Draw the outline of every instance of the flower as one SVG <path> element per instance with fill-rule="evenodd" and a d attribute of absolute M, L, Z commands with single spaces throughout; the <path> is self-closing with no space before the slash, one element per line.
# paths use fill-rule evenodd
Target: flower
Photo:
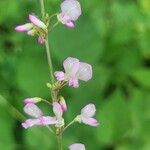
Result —
<path fill-rule="evenodd" d="M 86 105 L 83 109 L 82 107 L 81 114 L 76 117 L 75 120 L 76 121 L 80 123 L 82 122 L 82 123 L 92 126 L 98 126 L 99 125 L 98 121 L 94 118 L 92 117 L 95 115 L 96 109 L 94 104 L 90 104 Z"/>
<path fill-rule="evenodd" d="M 33 15 L 29 15 L 29 17 L 30 23 L 25 23 L 27 24 L 20 25 L 16 27 L 15 28 L 16 31 L 19 32 L 27 32 L 28 35 L 33 36 L 37 34 L 38 36 L 38 42 L 39 44 L 43 44 L 45 40 L 45 38 L 47 34 L 47 27 L 44 22 L 43 22 L 35 16 Z"/>
<path fill-rule="evenodd" d="M 45 116 L 44 117 L 42 112 L 35 104 L 31 103 L 29 103 L 25 105 L 24 110 L 26 113 L 32 117 L 34 118 L 32 119 L 27 119 L 24 123 L 23 121 L 22 126 L 26 129 L 35 125 L 42 125 L 40 126 L 45 125 L 56 124 L 57 122 L 56 117 Z"/>
<path fill-rule="evenodd" d="M 85 148 L 84 144 L 79 143 L 75 143 L 69 146 L 69 150 L 85 150 Z"/>
<path fill-rule="evenodd" d="M 26 121 L 22 123 L 22 126 L 27 129 L 27 128 L 31 127 L 35 125 L 45 126 L 46 125 L 54 125 L 54 123 L 56 127 L 60 127 L 64 125 L 64 119 L 62 118 L 63 112 L 59 103 L 58 102 L 54 102 L 53 105 L 53 111 L 55 115 L 54 117 L 48 116 L 44 116 L 42 111 L 40 110 L 38 106 L 37 106 L 33 103 L 30 102 L 26 104 L 24 108 L 25 113 L 31 116 L 32 118 L 33 116 L 33 119 L 29 119 L 25 120 Z"/>
<path fill-rule="evenodd" d="M 92 78 L 92 66 L 89 64 L 83 62 L 79 62 L 79 60 L 75 58 L 69 57 L 64 61 L 64 63 L 63 64 L 65 72 L 65 73 L 61 71 L 56 71 L 54 74 L 57 80 L 60 81 L 68 81 L 69 85 L 70 86 L 74 86 L 72 87 L 77 88 L 79 87 L 79 83 L 78 80 L 88 81 L 89 80 Z"/>
<path fill-rule="evenodd" d="M 76 0 L 66 0 L 62 2 L 61 5 L 61 13 L 57 15 L 58 22 L 59 20 L 61 23 L 66 25 L 67 27 L 72 28 L 74 27 L 74 21 L 76 21 L 81 14 L 81 8 L 80 3 Z"/>

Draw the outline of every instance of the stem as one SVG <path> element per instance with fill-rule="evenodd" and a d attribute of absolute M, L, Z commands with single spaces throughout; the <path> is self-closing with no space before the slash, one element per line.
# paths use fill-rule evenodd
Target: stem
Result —
<path fill-rule="evenodd" d="M 59 23 L 58 20 L 50 29 L 51 32 Z"/>
<path fill-rule="evenodd" d="M 51 84 L 54 84 L 54 81 L 53 68 L 51 56 L 49 43 L 48 36 L 47 34 L 47 38 L 45 39 L 45 43 L 47 58 L 49 67 L 50 77 Z M 40 0 L 41 9 L 41 13 L 44 20 L 45 17 L 45 13 L 44 0 Z M 57 94 L 55 92 L 51 90 L 51 94 L 53 101 L 56 101 L 57 97 L 55 95 Z"/>
<path fill-rule="evenodd" d="M 76 121 L 74 120 L 70 122 L 63 130 L 63 132 Z"/>
<path fill-rule="evenodd" d="M 45 16 L 45 9 L 44 4 L 44 0 L 40 0 L 41 12 L 43 20 Z"/>
<path fill-rule="evenodd" d="M 61 134 L 57 136 L 57 138 L 59 150 L 63 150 L 62 138 L 62 134 Z"/>
<path fill-rule="evenodd" d="M 48 36 L 48 34 L 45 40 L 45 44 L 47 57 L 49 68 L 51 78 L 50 81 L 51 79 L 51 83 L 53 86 L 54 82 L 53 68 L 51 56 L 49 43 Z M 59 150 L 63 150 L 62 137 L 62 133 L 60 133 L 57 137 L 58 144 L 59 146 Z M 40 0 L 41 10 L 41 12 L 43 20 L 45 19 L 45 13 L 44 0 Z M 52 98 L 53 101 L 57 101 L 57 97 L 58 93 L 56 90 L 51 90 L 51 94 Z M 48 125 L 47 127 L 52 133 L 53 131 Z M 54 27 L 58 24 L 58 22 L 55 26 L 54 24 Z"/>
<path fill-rule="evenodd" d="M 53 67 L 51 57 L 49 44 L 48 39 L 48 34 L 47 37 L 45 41 L 45 44 L 47 57 L 49 68 L 51 79 L 51 83 L 54 84 L 54 78 L 53 71 Z"/>

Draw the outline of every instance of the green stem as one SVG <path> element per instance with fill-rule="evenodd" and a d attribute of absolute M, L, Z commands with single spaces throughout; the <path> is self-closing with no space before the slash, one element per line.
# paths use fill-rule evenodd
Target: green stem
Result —
<path fill-rule="evenodd" d="M 63 130 L 63 132 L 76 121 L 74 120 L 70 122 Z"/>
<path fill-rule="evenodd" d="M 45 41 L 45 44 L 47 57 L 49 68 L 51 79 L 51 84 L 54 84 L 54 81 L 53 68 L 51 56 L 49 44 L 48 38 L 48 34 L 47 37 Z"/>
<path fill-rule="evenodd" d="M 57 136 L 57 138 L 59 150 L 63 150 L 62 138 L 62 134 L 61 134 Z"/>
<path fill-rule="evenodd" d="M 45 9 L 44 4 L 44 0 L 40 0 L 41 12 L 43 20 L 45 16 Z"/>

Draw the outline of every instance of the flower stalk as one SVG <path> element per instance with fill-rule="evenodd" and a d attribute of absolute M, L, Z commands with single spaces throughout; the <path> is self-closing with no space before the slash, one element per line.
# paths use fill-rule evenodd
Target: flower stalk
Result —
<path fill-rule="evenodd" d="M 49 67 L 50 77 L 51 84 L 53 85 L 55 81 L 54 78 L 53 68 L 51 56 L 49 42 L 48 33 L 47 36 L 45 40 L 45 44 L 47 57 Z M 58 94 L 57 90 L 50 89 L 51 91 L 51 96 L 53 101 L 57 101 Z M 58 144 L 59 146 L 59 150 L 63 150 L 62 138 L 62 134 L 58 134 L 60 135 L 57 135 Z M 40 0 L 41 10 L 42 18 L 45 19 L 45 13 L 44 0 Z M 58 23 L 57 21 L 52 28 L 53 29 Z M 52 132 L 51 128 L 48 127 L 48 129 Z"/>

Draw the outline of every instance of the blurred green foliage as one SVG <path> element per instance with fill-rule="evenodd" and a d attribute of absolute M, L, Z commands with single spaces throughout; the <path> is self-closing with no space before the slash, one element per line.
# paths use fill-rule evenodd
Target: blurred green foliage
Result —
<path fill-rule="evenodd" d="M 55 70 L 60 70 L 64 59 L 69 56 L 76 57 L 88 63 L 92 64 L 94 72 L 92 80 L 86 83 L 81 83 L 79 89 L 65 88 L 62 92 L 66 99 L 69 107 L 68 111 L 65 115 L 67 121 L 71 120 L 74 116 L 78 114 L 81 108 L 88 103 L 95 103 L 97 107 L 97 117 L 101 122 L 101 127 L 94 128 L 80 124 L 74 125 L 68 129 L 64 135 L 64 145 L 67 150 L 67 146 L 75 142 L 81 142 L 85 144 L 88 150 L 150 150 L 150 0 L 94 0 L 90 1 L 84 0 L 80 0 L 82 6 L 83 14 L 76 23 L 76 27 L 72 30 L 68 29 L 61 24 L 50 33 L 50 42 L 53 62 Z M 40 15 L 39 0 L 0 0 L 0 149 L 5 150 L 49 150 L 57 150 L 55 138 L 44 128 L 37 127 L 25 130 L 20 126 L 20 122 L 25 117 L 16 114 L 17 109 L 23 114 L 23 99 L 27 97 L 40 96 L 50 99 L 49 91 L 45 85 L 49 80 L 48 69 L 45 48 L 37 43 L 36 39 L 21 33 L 14 32 L 14 26 L 28 21 L 27 18 L 29 13 L 33 13 Z M 51 14 L 59 11 L 60 0 L 45 0 L 47 12 Z M 40 106 L 47 112 L 49 108 L 45 108 L 45 105 Z"/>

